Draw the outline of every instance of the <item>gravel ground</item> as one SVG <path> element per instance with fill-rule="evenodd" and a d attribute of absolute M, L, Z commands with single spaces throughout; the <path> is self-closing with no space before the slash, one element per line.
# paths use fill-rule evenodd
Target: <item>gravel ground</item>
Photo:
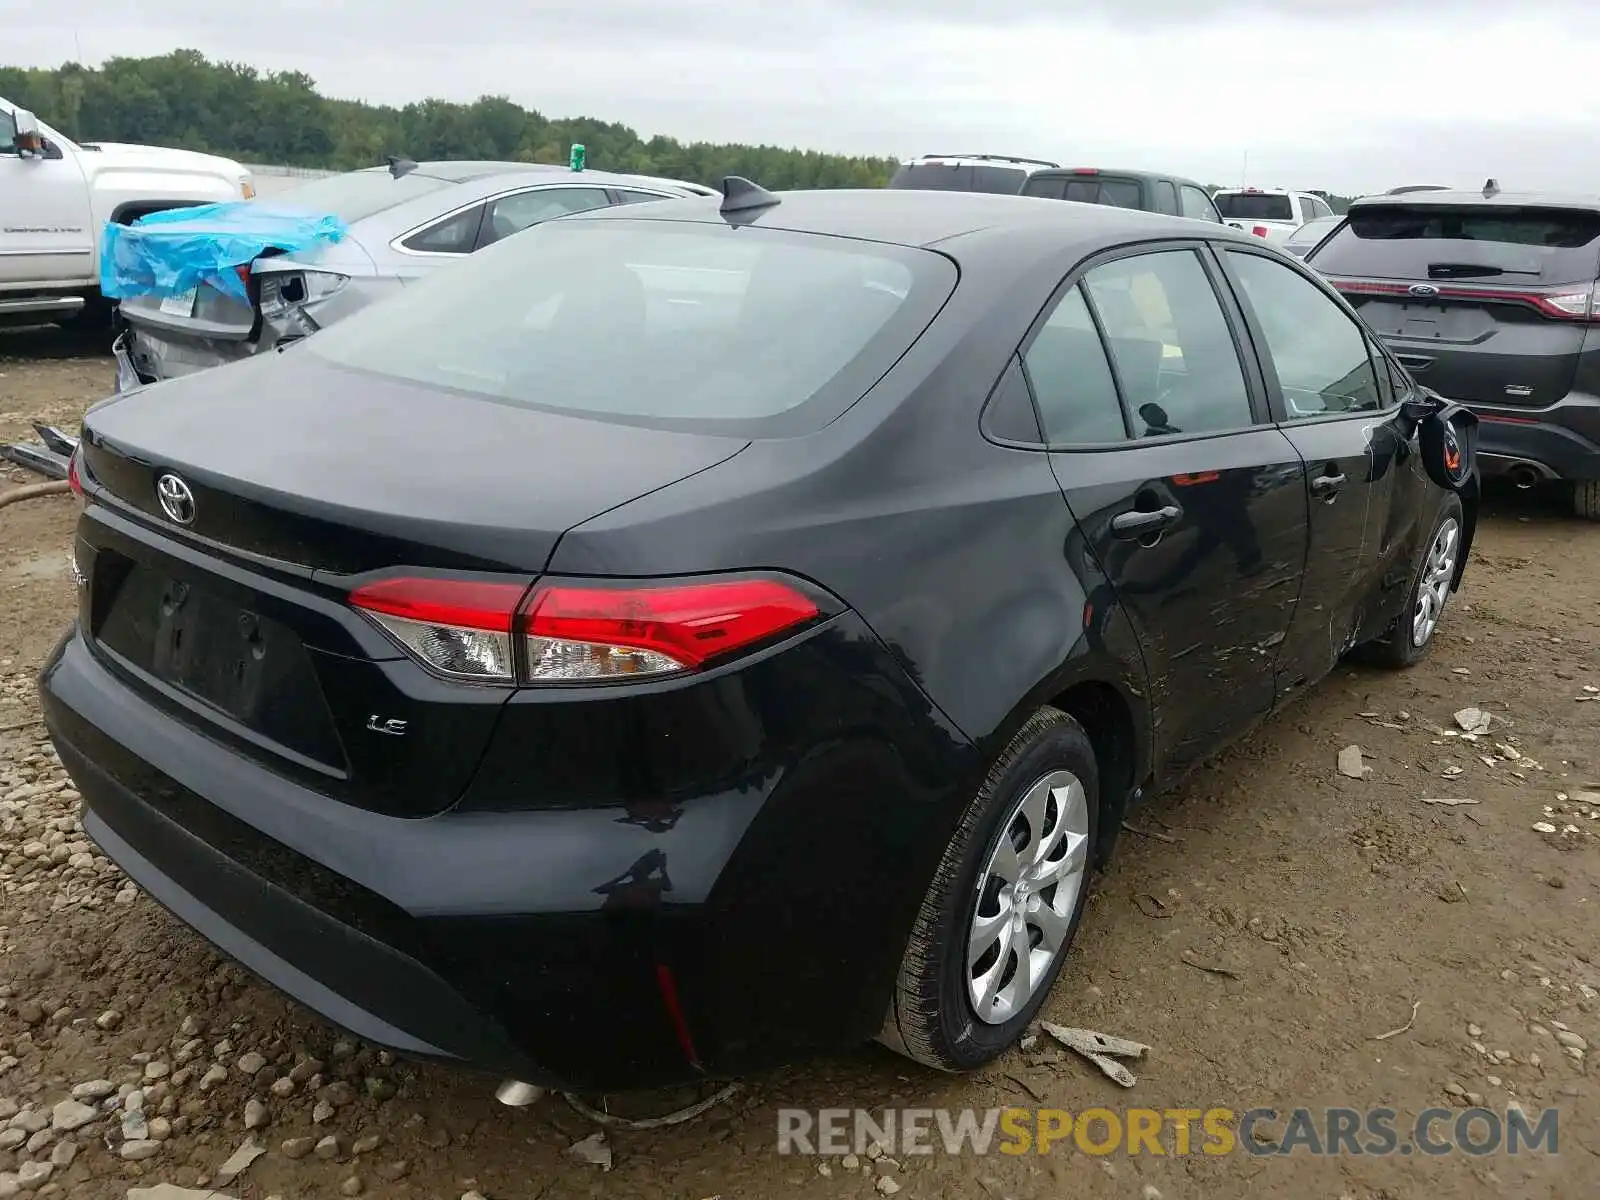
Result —
<path fill-rule="evenodd" d="M 123 878 L 82 834 L 75 793 L 38 727 L 33 675 L 74 606 L 65 557 L 75 513 L 68 497 L 0 508 L 0 1196 L 121 1197 L 158 1183 L 209 1188 L 241 1145 L 264 1150 L 220 1195 L 240 1197 L 641 1197 L 691 1200 L 812 1196 L 1184 1198 L 1250 1196 L 1368 1200 L 1592 1196 L 1600 1155 L 1600 1109 L 1586 1051 L 1600 1033 L 1599 896 L 1600 764 L 1600 532 L 1527 495 L 1494 495 L 1469 576 L 1426 663 L 1399 676 L 1346 669 L 1140 815 L 1094 895 L 1077 948 L 1045 1012 L 1051 1020 L 1148 1042 L 1135 1087 L 1124 1093 L 1072 1055 L 1035 1046 L 972 1078 L 943 1078 L 870 1047 L 754 1079 L 698 1120 L 661 1131 L 608 1131 L 609 1171 L 571 1149 L 598 1128 L 555 1096 L 516 1111 L 495 1104 L 489 1079 L 400 1061 L 352 1041 L 223 960 Z M 1065 1146 L 1047 1156 L 942 1156 L 861 1162 L 783 1157 L 775 1152 L 778 1107 L 1001 1106 L 1211 1108 L 1392 1105 L 1406 1119 L 1430 1105 L 1559 1108 L 1559 1154 L 1424 1157 L 1089 1156 Z M 70 426 L 110 387 L 110 363 L 59 337 L 0 336 L 0 439 L 41 417 Z M 613 1111 L 665 1113 L 690 1095 L 607 1097 Z M 1470 705 L 1492 714 L 1488 734 L 1464 739 L 1452 714 Z M 1358 779 L 1339 774 L 1338 752 L 1355 744 L 1370 770 Z M 1423 799 L 1476 799 L 1475 805 L 1422 804 Z M 0 472 L 0 491 L 25 479 Z"/>

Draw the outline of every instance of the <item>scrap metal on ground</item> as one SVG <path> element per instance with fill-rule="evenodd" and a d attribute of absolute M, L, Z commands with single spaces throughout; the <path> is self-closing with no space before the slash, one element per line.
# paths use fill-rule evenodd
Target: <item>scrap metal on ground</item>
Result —
<path fill-rule="evenodd" d="M 77 446 L 77 439 L 52 426 L 34 422 L 33 427 L 39 438 L 38 442 L 0 445 L 0 457 L 50 479 L 63 480 L 67 478 L 69 461 Z"/>

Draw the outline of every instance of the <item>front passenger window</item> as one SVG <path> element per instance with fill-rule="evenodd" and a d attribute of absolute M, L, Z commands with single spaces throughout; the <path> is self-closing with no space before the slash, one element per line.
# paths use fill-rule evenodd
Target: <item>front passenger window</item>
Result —
<path fill-rule="evenodd" d="M 1181 208 L 1181 216 L 1221 223 L 1221 218 L 1210 198 L 1198 188 L 1191 185 L 1185 185 L 1180 188 Z"/>
<path fill-rule="evenodd" d="M 1328 295 L 1293 269 L 1259 255 L 1229 249 L 1224 252 L 1263 331 L 1290 419 L 1379 410 L 1384 406 L 1364 332 Z"/>

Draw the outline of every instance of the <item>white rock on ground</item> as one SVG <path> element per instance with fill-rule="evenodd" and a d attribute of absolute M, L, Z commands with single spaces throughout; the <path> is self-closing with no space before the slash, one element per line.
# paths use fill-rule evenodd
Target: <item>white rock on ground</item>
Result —
<path fill-rule="evenodd" d="M 69 1132 L 78 1129 L 94 1121 L 100 1114 L 95 1107 L 77 1100 L 67 1099 L 55 1105 L 52 1111 L 51 1126 L 58 1131 Z"/>

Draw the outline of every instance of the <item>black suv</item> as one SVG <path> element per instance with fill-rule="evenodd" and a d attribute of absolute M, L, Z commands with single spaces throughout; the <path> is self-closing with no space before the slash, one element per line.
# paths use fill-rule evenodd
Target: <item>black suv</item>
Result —
<path fill-rule="evenodd" d="M 1347 221 L 1305 259 L 1348 298 L 1419 382 L 1474 409 L 1481 420 L 1478 460 L 1485 475 L 1507 475 L 1523 488 L 1558 480 L 1572 483 L 1577 514 L 1600 521 L 1600 198 L 1501 192 L 1492 181 L 1480 192 L 1434 190 L 1365 198 L 1351 204 Z"/>

